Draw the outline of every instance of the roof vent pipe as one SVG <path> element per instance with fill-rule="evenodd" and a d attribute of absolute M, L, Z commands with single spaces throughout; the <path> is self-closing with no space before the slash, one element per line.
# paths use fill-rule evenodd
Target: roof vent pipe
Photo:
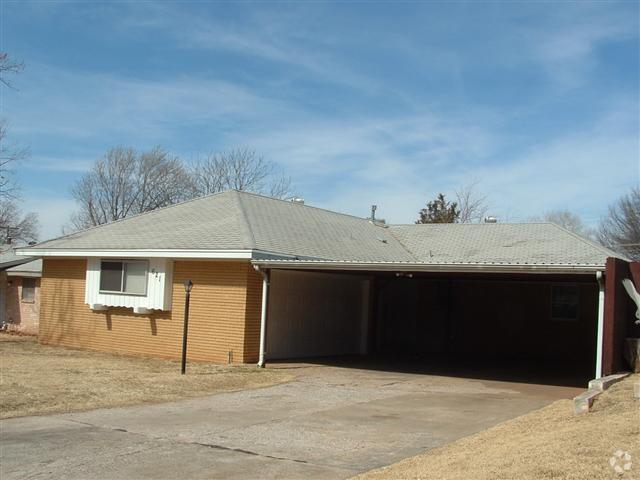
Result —
<path fill-rule="evenodd" d="M 374 222 L 376 221 L 375 217 L 375 213 L 377 209 L 377 205 L 371 205 L 371 214 L 370 218 L 372 222 Z"/>
<path fill-rule="evenodd" d="M 497 218 L 493 216 L 488 216 L 484 218 L 484 223 L 497 223 Z"/>
<path fill-rule="evenodd" d="M 290 199 L 292 203 L 304 205 L 305 203 L 305 202 L 304 198 L 296 197 L 294 197 Z"/>

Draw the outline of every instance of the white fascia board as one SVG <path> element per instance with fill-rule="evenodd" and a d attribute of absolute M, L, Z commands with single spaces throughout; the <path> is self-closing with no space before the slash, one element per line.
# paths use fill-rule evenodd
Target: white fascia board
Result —
<path fill-rule="evenodd" d="M 95 249 L 48 249 L 28 248 L 26 249 L 17 249 L 16 254 L 25 256 L 38 257 L 80 257 L 121 258 L 174 258 L 197 259 L 245 259 L 264 258 L 266 255 L 274 258 L 295 258 L 295 256 L 261 250 L 253 249 L 218 250 L 193 249 L 189 250 L 185 249 L 109 249 L 102 250 Z"/>
<path fill-rule="evenodd" d="M 23 271 L 7 271 L 7 276 L 16 277 L 29 277 L 38 278 L 42 276 L 41 272 Z"/>
<path fill-rule="evenodd" d="M 300 261 L 277 261 L 253 260 L 253 264 L 263 268 L 284 269 L 346 270 L 355 271 L 380 271 L 403 272 L 440 272 L 463 273 L 473 272 L 486 273 L 515 273 L 548 274 L 552 273 L 561 274 L 586 274 L 604 270 L 604 265 L 537 265 L 531 264 L 527 265 L 499 264 L 432 264 L 398 263 L 352 262 L 326 262 L 312 261 L 308 262 Z"/>
<path fill-rule="evenodd" d="M 36 257 L 99 257 L 104 258 L 108 257 L 129 258 L 199 258 L 222 259 L 249 259 L 253 258 L 253 250 L 194 250 L 172 249 L 146 249 L 124 250 L 106 250 L 80 249 L 76 250 L 66 249 L 32 249 L 18 250 L 15 252 L 19 255 L 26 255 Z"/>

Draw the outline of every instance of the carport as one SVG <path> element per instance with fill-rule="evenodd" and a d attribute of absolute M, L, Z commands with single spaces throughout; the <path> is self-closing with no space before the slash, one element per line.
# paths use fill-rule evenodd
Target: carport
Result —
<path fill-rule="evenodd" d="M 509 377 L 526 381 L 553 377 L 556 382 L 582 383 L 600 373 L 599 332 L 602 326 L 602 289 L 599 282 L 600 275 L 592 268 L 531 265 L 523 266 L 480 265 L 368 264 L 359 263 L 279 260 L 253 261 L 265 278 L 263 350 L 262 362 L 312 358 L 316 361 L 382 365 L 423 370 L 428 372 L 498 378 Z"/>

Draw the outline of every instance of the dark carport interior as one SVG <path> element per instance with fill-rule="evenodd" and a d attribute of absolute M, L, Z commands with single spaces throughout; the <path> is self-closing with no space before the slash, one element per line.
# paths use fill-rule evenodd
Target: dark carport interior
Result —
<path fill-rule="evenodd" d="M 465 377 L 561 385 L 583 386 L 595 373 L 598 299 L 598 285 L 593 275 L 385 272 L 308 272 L 273 271 L 267 338 L 267 359 L 290 360 L 295 358 L 322 363 L 347 364 L 365 368 L 392 369 Z M 344 294 L 350 284 L 359 286 L 350 289 L 351 295 Z M 297 290 L 286 293 L 292 286 Z"/>

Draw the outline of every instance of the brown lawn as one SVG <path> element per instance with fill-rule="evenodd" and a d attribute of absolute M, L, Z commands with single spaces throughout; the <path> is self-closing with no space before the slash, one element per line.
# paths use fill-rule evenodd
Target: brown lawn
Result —
<path fill-rule="evenodd" d="M 56 413 L 147 403 L 163 402 L 227 391 L 262 387 L 291 380 L 292 376 L 282 370 L 259 369 L 255 365 L 237 366 L 226 366 L 192 363 L 187 365 L 187 372 L 185 376 L 180 375 L 180 363 L 174 361 L 116 355 L 89 351 L 39 345 L 34 337 L 12 335 L 1 333 L 0 338 L 0 418 Z"/>
<path fill-rule="evenodd" d="M 636 374 L 615 385 L 598 397 L 592 411 L 587 414 L 577 416 L 572 413 L 572 401 L 560 400 L 547 407 L 517 418 L 440 448 L 434 449 L 392 465 L 360 475 L 358 480 L 395 479 L 454 480 L 506 480 L 537 479 L 590 480 L 605 479 L 640 480 L 640 401 L 633 399 L 633 382 L 640 382 L 640 375 Z M 628 451 L 632 456 L 632 469 L 620 475 L 616 474 L 608 461 L 617 450 Z"/>

